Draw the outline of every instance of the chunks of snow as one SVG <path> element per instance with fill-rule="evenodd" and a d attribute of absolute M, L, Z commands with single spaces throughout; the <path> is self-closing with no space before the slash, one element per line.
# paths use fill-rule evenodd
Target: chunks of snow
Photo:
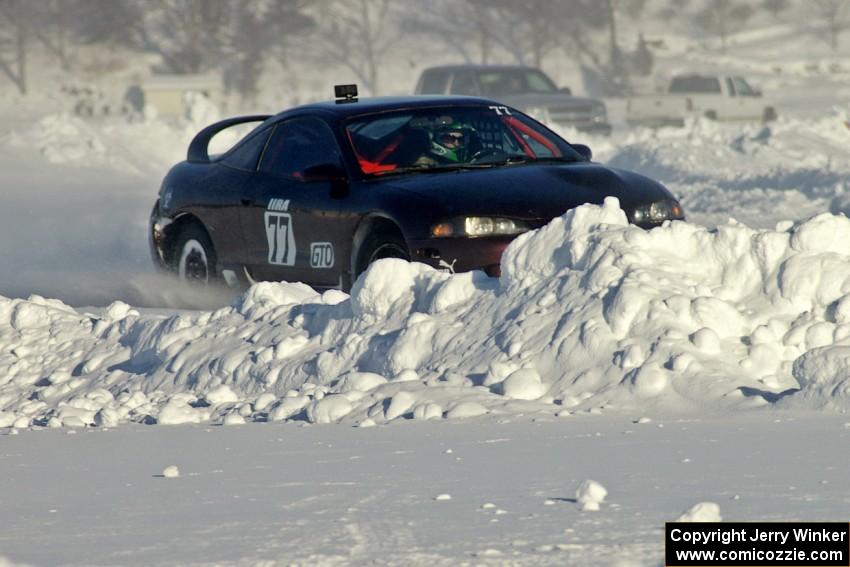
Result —
<path fill-rule="evenodd" d="M 213 389 L 205 394 L 205 400 L 211 405 L 216 405 L 226 403 L 230 403 L 239 401 L 239 397 L 226 385 L 222 385 Z"/>
<path fill-rule="evenodd" d="M 700 502 L 682 513 L 675 521 L 680 522 L 721 522 L 722 518 L 720 514 L 720 508 L 718 504 L 711 502 Z"/>
<path fill-rule="evenodd" d="M 600 511 L 600 505 L 604 500 L 608 492 L 606 488 L 598 482 L 593 480 L 586 480 L 581 483 L 576 491 L 576 501 L 580 510 L 585 511 Z"/>
<path fill-rule="evenodd" d="M 649 401 L 671 408 L 712 405 L 722 407 L 754 407 L 770 403 L 805 408 L 850 409 L 850 254 L 833 235 L 850 235 L 850 219 L 836 215 L 820 215 L 808 221 L 756 230 L 735 222 L 712 229 L 678 221 L 647 231 L 627 224 L 615 198 L 600 206 L 584 205 L 513 241 L 504 254 L 500 281 L 477 274 L 450 274 L 394 259 L 378 261 L 357 281 L 350 298 L 338 293 L 319 294 L 303 284 L 263 283 L 251 287 L 233 305 L 210 312 L 184 312 L 167 317 L 139 312 L 117 301 L 98 317 L 82 314 L 60 302 L 35 296 L 26 300 L 0 298 L 0 339 L 0 378 L 0 426 L 112 427 L 128 421 L 165 424 L 305 419 L 315 423 L 465 418 L 536 408 L 558 416 L 615 406 L 626 411 L 641 410 Z"/>
<path fill-rule="evenodd" d="M 166 478 L 176 478 L 180 476 L 179 468 L 175 465 L 171 465 L 167 467 L 162 471 L 162 476 Z"/>
<path fill-rule="evenodd" d="M 180 397 L 175 397 L 170 401 L 160 410 L 157 422 L 162 425 L 176 425 L 188 423 L 199 423 L 206 420 L 208 416 L 203 412 L 188 405 L 184 399 Z"/>
<path fill-rule="evenodd" d="M 409 412 L 417 400 L 417 397 L 414 393 L 406 391 L 402 391 L 391 398 L 390 403 L 385 412 L 385 418 L 389 421 L 404 415 Z"/>
<path fill-rule="evenodd" d="M 410 310 L 414 299 L 417 279 L 420 275 L 433 271 L 423 264 L 411 263 L 398 259 L 389 258 L 375 262 L 365 274 L 356 281 L 352 289 L 351 298 L 351 307 L 355 315 L 372 320 L 384 319 L 392 313 L 397 316 L 406 314 Z"/>
<path fill-rule="evenodd" d="M 544 395 L 547 389 L 537 371 L 530 368 L 525 368 L 514 371 L 505 380 L 499 384 L 497 389 L 506 397 L 523 400 L 535 400 Z"/>
<path fill-rule="evenodd" d="M 314 402 L 307 406 L 307 418 L 312 423 L 329 423 L 337 421 L 349 414 L 353 407 L 348 398 L 343 395 L 331 395 Z"/>
<path fill-rule="evenodd" d="M 446 413 L 446 419 L 460 419 L 480 416 L 489 412 L 482 404 L 474 402 L 461 402 L 450 408 Z"/>

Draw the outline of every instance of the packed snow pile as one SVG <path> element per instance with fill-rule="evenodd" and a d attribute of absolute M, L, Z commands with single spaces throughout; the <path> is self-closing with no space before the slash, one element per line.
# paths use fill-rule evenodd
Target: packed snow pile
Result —
<path fill-rule="evenodd" d="M 219 110 L 202 95 L 186 96 L 186 116 L 179 119 L 167 120 L 158 117 L 153 109 L 140 116 L 135 115 L 93 118 L 82 118 L 67 112 L 49 114 L 32 123 L 11 132 L 0 141 L 12 147 L 38 151 L 50 163 L 68 165 L 81 168 L 101 168 L 130 173 L 154 173 L 159 176 L 173 164 L 185 158 L 186 148 L 198 130 L 222 118 Z M 210 151 L 219 152 L 230 147 L 238 140 L 237 131 L 230 130 L 216 137 Z"/>
<path fill-rule="evenodd" d="M 628 224 L 615 198 L 600 206 L 584 205 L 515 240 L 503 256 L 501 280 L 491 279 L 478 272 L 453 275 L 421 265 L 392 259 L 378 262 L 355 284 L 351 296 L 333 290 L 320 295 L 302 284 L 263 283 L 253 286 L 229 308 L 169 316 L 144 315 L 120 302 L 97 315 L 81 313 L 57 301 L 33 296 L 27 300 L 0 299 L 0 427 L 114 425 L 129 421 L 166 424 L 209 422 L 235 425 L 250 420 L 307 420 L 314 423 L 343 422 L 366 425 L 400 419 L 457 418 L 542 411 L 562 416 L 581 411 L 688 411 L 696 406 L 755 407 L 771 404 L 838 410 L 850 409 L 850 264 L 846 244 L 850 239 L 850 219 L 825 213 L 800 224 L 785 223 L 772 230 L 757 230 L 733 223 L 713 230 L 679 221 L 647 232 Z"/>
<path fill-rule="evenodd" d="M 786 218 L 802 219 L 826 210 L 835 213 L 850 212 L 850 131 L 847 124 L 850 119 L 850 106 L 830 108 L 818 119 L 784 117 L 765 125 L 759 124 L 721 123 L 703 118 L 689 120 L 684 128 L 637 128 L 615 138 L 592 138 L 576 132 L 564 132 L 568 140 L 589 143 L 593 149 L 595 159 L 612 166 L 634 170 L 661 181 L 680 198 L 690 219 L 701 224 L 723 224 L 731 217 L 757 228 L 768 228 Z"/>

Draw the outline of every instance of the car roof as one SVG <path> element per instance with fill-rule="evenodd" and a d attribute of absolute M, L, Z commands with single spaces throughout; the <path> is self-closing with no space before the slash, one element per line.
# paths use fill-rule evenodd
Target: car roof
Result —
<path fill-rule="evenodd" d="M 385 111 L 401 110 L 409 108 L 430 108 L 450 106 L 466 106 L 495 105 L 502 104 L 487 98 L 468 96 L 425 95 L 420 96 L 373 97 L 358 99 L 353 102 L 338 103 L 334 101 L 325 101 L 303 105 L 281 112 L 277 116 L 281 118 L 314 111 L 322 111 L 326 113 L 331 113 L 340 118 Z"/>
<path fill-rule="evenodd" d="M 448 65 L 431 67 L 424 70 L 422 73 L 435 70 L 452 72 L 461 71 L 499 71 L 522 70 L 528 70 L 541 71 L 538 68 L 524 65 L 498 64 L 456 64 L 454 65 Z"/>

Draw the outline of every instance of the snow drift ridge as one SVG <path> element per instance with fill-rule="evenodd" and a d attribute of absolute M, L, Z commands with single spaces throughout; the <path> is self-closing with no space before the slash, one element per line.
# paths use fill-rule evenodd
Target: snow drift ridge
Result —
<path fill-rule="evenodd" d="M 129 421 L 166 424 L 189 422 L 241 423 L 247 420 L 307 419 L 312 422 L 349 422 L 366 425 L 402 418 L 449 418 L 537 411 L 562 414 L 600 409 L 685 411 L 693 406 L 754 407 L 775 404 L 839 410 L 850 407 L 850 270 L 845 244 L 850 240 L 850 219 L 825 213 L 800 224 L 782 223 L 773 230 L 755 230 L 734 222 L 713 230 L 679 221 L 647 232 L 629 225 L 615 198 L 601 206 L 585 205 L 514 241 L 503 256 L 500 281 L 477 272 L 453 275 L 398 260 L 378 261 L 356 284 L 350 297 L 334 290 L 320 295 L 302 284 L 262 283 L 249 288 L 230 308 L 168 317 L 143 314 L 119 302 L 95 317 L 35 295 L 27 300 L 0 299 L 0 427 L 114 425 Z"/>

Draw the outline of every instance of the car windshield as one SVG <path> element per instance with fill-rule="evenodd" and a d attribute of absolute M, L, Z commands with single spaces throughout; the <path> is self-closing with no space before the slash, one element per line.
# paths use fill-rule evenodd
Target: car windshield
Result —
<path fill-rule="evenodd" d="M 540 71 L 524 69 L 510 69 L 506 70 L 481 71 L 477 74 L 484 96 L 493 97 L 526 93 L 552 93 L 558 91 L 556 85 Z"/>
<path fill-rule="evenodd" d="M 467 107 L 448 107 L 413 109 L 357 117 L 347 125 L 347 134 L 362 171 L 370 175 L 406 172 L 434 172 L 449 169 L 468 169 L 507 166 L 545 161 L 585 161 L 584 157 L 562 139 L 535 121 L 508 107 L 483 105 Z"/>

